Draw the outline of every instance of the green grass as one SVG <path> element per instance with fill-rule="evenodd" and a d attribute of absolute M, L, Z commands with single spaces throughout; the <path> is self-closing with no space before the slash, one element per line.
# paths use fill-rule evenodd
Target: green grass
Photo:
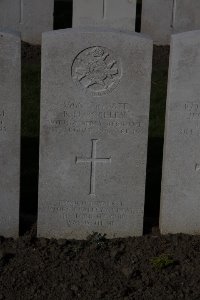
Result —
<path fill-rule="evenodd" d="M 159 269 L 163 269 L 168 267 L 169 266 L 175 265 L 175 262 L 170 256 L 163 254 L 157 257 L 155 257 L 150 260 L 150 262 L 155 268 Z"/>
<path fill-rule="evenodd" d="M 38 63 L 39 64 L 23 65 L 22 68 L 22 136 L 25 137 L 35 137 L 39 135 L 39 128 L 40 106 L 40 64 Z"/>
<path fill-rule="evenodd" d="M 93 234 L 89 235 L 87 239 L 90 243 L 93 243 L 99 245 L 97 246 L 101 246 L 105 244 L 106 240 L 106 234 L 102 234 L 97 232 L 93 232 Z"/>

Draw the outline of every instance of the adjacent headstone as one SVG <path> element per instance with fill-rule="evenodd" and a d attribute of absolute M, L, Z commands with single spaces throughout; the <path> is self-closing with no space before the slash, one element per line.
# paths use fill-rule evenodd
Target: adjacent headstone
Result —
<path fill-rule="evenodd" d="M 54 4 L 54 0 L 9 0 L 0 0 L 0 28 L 11 30 L 20 31 L 22 40 L 29 43 L 34 44 L 41 44 L 41 36 L 43 31 L 49 31 L 53 29 L 53 18 Z"/>
<path fill-rule="evenodd" d="M 186 233 L 191 234 L 200 233 L 200 201 L 199 197 L 200 193 L 200 83 L 200 31 L 172 35 L 170 64 L 166 119 L 166 125 L 163 168 L 162 191 L 161 204 L 160 227 L 162 233 Z"/>
<path fill-rule="evenodd" d="M 111 27 L 117 29 L 121 29 L 126 30 L 135 31 L 136 6 L 136 0 L 73 0 L 73 27 L 88 26 L 97 26 Z"/>
<path fill-rule="evenodd" d="M 200 0 L 142 0 L 142 13 L 141 32 L 148 34 L 153 38 L 155 44 L 160 45 L 170 45 L 170 40 L 171 34 L 176 33 L 193 30 L 200 29 Z"/>
<path fill-rule="evenodd" d="M 141 28 L 141 32 L 149 35 L 153 40 L 156 45 L 168 45 L 170 42 L 170 38 L 173 31 L 173 7 L 174 5 L 173 0 L 143 0 L 142 3 L 142 7 Z"/>
<path fill-rule="evenodd" d="M 174 21 L 173 23 L 174 33 L 177 33 L 186 31 L 190 31 L 200 29 L 200 1 L 198 0 L 173 0 L 175 1 L 174 10 Z"/>
<path fill-rule="evenodd" d="M 20 52 L 21 42 L 19 36 L 4 32 L 0 32 L 0 141 L 1 145 L 0 150 L 0 167 L 1 165 L 0 188 L 1 193 L 0 202 L 0 235 L 7 237 L 17 237 L 19 228 L 19 207 L 20 163 L 20 122 L 21 116 L 20 111 L 21 95 L 21 50 Z"/>
<path fill-rule="evenodd" d="M 20 20 L 20 16 L 21 10 L 20 0 L 1 0 L 0 3 L 0 28 L 7 28 L 17 30 L 19 29 Z"/>
<path fill-rule="evenodd" d="M 38 216 L 38 236 L 44 237 L 85 239 L 88 235 L 97 232 L 106 234 L 108 238 L 141 235 L 143 228 L 143 220 L 146 162 L 149 110 L 151 72 L 152 50 L 152 41 L 136 34 L 121 33 L 112 30 L 92 29 L 83 30 L 68 29 L 43 34 L 42 59 L 41 129 L 40 139 L 39 211 Z"/>

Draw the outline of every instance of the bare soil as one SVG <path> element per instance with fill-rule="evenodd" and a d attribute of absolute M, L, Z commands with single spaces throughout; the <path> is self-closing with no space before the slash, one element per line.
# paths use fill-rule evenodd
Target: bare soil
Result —
<path fill-rule="evenodd" d="M 2 238 L 0 240 L 0 299 L 19 300 L 39 299 L 66 300 L 76 299 L 87 300 L 97 299 L 106 300 L 135 300 L 166 300 L 177 299 L 200 300 L 200 236 L 175 235 L 163 236 L 155 235 L 123 239 L 107 240 L 103 237 L 95 234 L 86 241 L 76 241 L 36 239 L 33 235 L 29 234 L 22 237 L 16 241 Z"/>

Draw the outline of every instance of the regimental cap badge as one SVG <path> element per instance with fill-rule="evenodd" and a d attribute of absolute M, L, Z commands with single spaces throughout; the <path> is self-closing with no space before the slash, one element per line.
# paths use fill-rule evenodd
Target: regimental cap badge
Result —
<path fill-rule="evenodd" d="M 117 86 L 119 84 L 122 73 L 121 63 L 120 60 L 116 58 L 112 51 L 103 47 L 95 46 L 96 47 L 91 47 L 84 50 L 77 55 L 73 62 L 72 69 L 72 77 L 74 82 L 85 92 L 90 94 L 94 96 L 100 96 L 108 93 L 114 90 Z"/>

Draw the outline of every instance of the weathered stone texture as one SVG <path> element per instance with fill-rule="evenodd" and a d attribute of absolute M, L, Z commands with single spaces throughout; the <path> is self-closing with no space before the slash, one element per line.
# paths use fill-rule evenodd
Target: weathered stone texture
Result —
<path fill-rule="evenodd" d="M 172 31 L 173 11 L 173 0 L 143 0 L 142 3 L 142 9 L 141 28 L 141 32 L 149 35 L 153 40 L 155 44 L 160 45 L 167 45 L 170 43 L 170 39 Z"/>
<path fill-rule="evenodd" d="M 200 191 L 200 133 L 200 86 L 199 82 L 200 76 L 200 31 L 191 32 L 174 35 L 172 36 L 168 91 L 166 115 L 166 126 L 163 165 L 162 194 L 161 203 L 160 227 L 162 233 L 180 233 L 178 232 L 193 234 L 200 232 L 200 203 L 199 199 Z"/>
<path fill-rule="evenodd" d="M 143 0 L 142 5 L 142 13 L 141 32 L 150 35 L 154 41 L 155 44 L 160 45 L 169 45 L 170 43 L 171 34 L 199 29 L 200 29 L 200 0 Z"/>
<path fill-rule="evenodd" d="M 10 33 L 0 32 L 0 141 L 1 145 L 0 150 L 0 164 L 1 168 L 0 173 L 0 189 L 1 193 L 0 200 L 0 236 L 11 237 L 17 237 L 19 228 L 19 208 L 20 162 L 20 126 L 21 112 L 20 108 L 21 98 L 21 51 L 20 53 L 21 42 L 19 37 Z"/>
<path fill-rule="evenodd" d="M 149 110 L 152 51 L 152 41 L 136 34 L 121 34 L 117 31 L 103 30 L 74 30 L 69 29 L 43 34 L 42 67 L 41 129 L 40 144 L 39 216 L 38 221 L 38 236 L 82 239 L 95 232 L 105 233 L 109 237 L 122 237 L 142 234 L 143 224 L 146 162 Z"/>
<path fill-rule="evenodd" d="M 136 6 L 136 0 L 77 0 L 73 0 L 73 27 L 90 26 L 109 27 L 113 28 L 126 30 L 135 31 Z"/>
<path fill-rule="evenodd" d="M 12 30 L 21 32 L 21 37 L 23 41 L 33 44 L 40 44 L 41 40 L 42 32 L 49 31 L 53 29 L 53 23 L 54 1 L 52 0 L 0 0 L 0 28 L 8 30 Z"/>

